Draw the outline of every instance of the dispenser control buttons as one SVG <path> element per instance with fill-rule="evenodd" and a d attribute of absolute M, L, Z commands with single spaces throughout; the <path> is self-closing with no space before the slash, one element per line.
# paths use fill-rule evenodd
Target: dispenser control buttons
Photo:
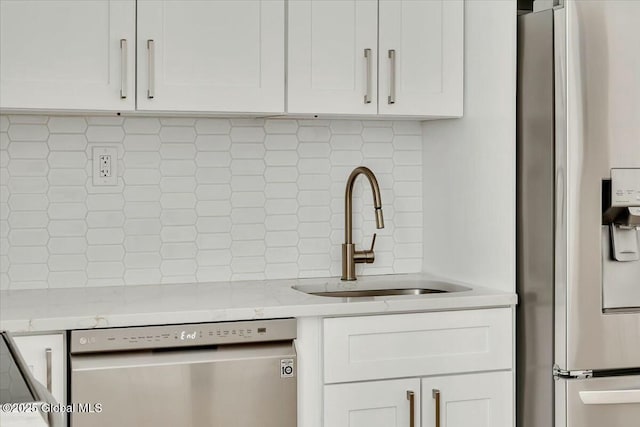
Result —
<path fill-rule="evenodd" d="M 620 169 L 611 169 L 611 199 L 611 205 L 615 207 L 627 207 L 640 206 L 640 168 L 620 168 Z"/>

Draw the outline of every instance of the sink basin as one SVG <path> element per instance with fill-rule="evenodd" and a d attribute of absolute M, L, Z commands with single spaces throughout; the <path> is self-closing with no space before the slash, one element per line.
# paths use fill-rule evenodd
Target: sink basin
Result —
<path fill-rule="evenodd" d="M 292 289 L 315 296 L 341 298 L 355 298 L 359 299 L 366 298 L 412 297 L 427 295 L 466 291 L 471 289 L 464 286 L 438 281 L 427 281 L 423 280 L 407 281 L 405 279 L 401 285 L 392 285 L 387 281 L 383 283 L 357 284 L 351 282 L 329 283 L 325 284 L 297 285 Z"/>
<path fill-rule="evenodd" d="M 361 297 L 394 296 L 405 295 L 419 295 L 435 293 L 444 293 L 449 292 L 444 290 L 423 288 L 401 288 L 399 289 L 368 289 L 348 290 L 320 292 L 306 292 L 308 293 L 319 296 L 348 298 Z"/>

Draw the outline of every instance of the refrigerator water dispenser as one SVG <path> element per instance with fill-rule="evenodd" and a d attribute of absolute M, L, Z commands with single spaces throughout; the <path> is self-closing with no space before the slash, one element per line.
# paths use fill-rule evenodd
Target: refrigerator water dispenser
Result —
<path fill-rule="evenodd" d="M 602 271 L 603 311 L 622 310 L 640 311 L 640 168 L 611 169 L 611 180 L 603 180 L 602 203 L 603 212 L 602 231 Z"/>

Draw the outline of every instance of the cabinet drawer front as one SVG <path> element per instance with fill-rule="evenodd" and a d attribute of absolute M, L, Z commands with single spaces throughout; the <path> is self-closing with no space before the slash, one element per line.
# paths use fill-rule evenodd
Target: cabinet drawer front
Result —
<path fill-rule="evenodd" d="M 504 369 L 512 369 L 512 315 L 510 307 L 484 310 L 388 315 L 361 317 L 324 319 L 324 383 L 332 383 L 376 379 Z"/>

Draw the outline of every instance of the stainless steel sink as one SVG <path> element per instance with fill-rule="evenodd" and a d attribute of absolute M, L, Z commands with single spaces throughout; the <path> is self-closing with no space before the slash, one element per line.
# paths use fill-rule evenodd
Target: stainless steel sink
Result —
<path fill-rule="evenodd" d="M 340 298 L 355 298 L 359 299 L 368 298 L 411 297 L 415 297 L 423 295 L 468 291 L 470 288 L 463 286 L 445 282 L 416 280 L 417 281 L 405 282 L 400 286 L 390 286 L 388 282 L 384 283 L 368 284 L 337 283 L 298 285 L 293 287 L 294 290 L 317 296 Z"/>
<path fill-rule="evenodd" d="M 435 293 L 444 293 L 449 291 L 442 290 L 421 288 L 410 288 L 408 289 L 378 289 L 356 290 L 329 291 L 327 292 L 308 292 L 311 294 L 319 296 L 351 298 L 356 297 L 367 297 L 388 296 L 411 295 L 419 295 Z"/>

